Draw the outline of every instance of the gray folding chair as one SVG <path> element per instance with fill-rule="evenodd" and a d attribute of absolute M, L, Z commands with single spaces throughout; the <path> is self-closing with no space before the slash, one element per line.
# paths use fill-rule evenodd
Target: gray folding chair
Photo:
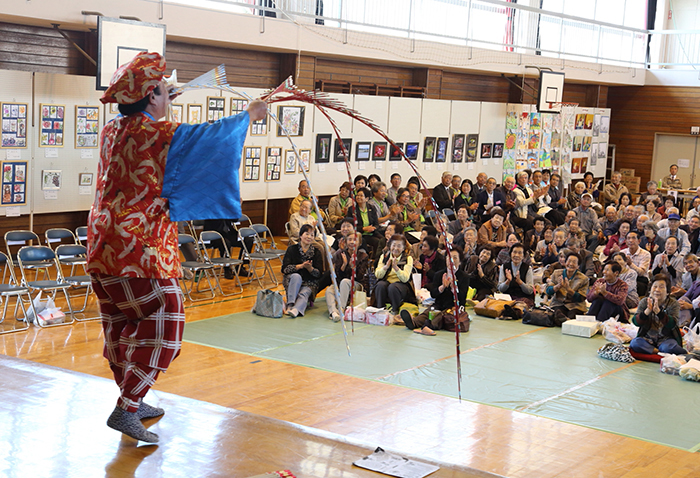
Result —
<path fill-rule="evenodd" d="M 279 249 L 270 230 L 266 225 L 262 224 L 254 224 L 250 227 L 255 230 L 257 234 L 257 238 L 259 239 L 258 248 L 257 252 L 261 252 L 271 254 L 275 254 L 280 258 L 285 255 L 285 250 Z M 263 234 L 266 234 L 269 238 L 270 246 L 272 247 L 266 248 L 264 246 L 264 240 Z"/>
<path fill-rule="evenodd" d="M 20 249 L 17 254 L 18 262 L 22 277 L 22 281 L 21 285 L 28 287 L 31 291 L 51 293 L 52 298 L 55 298 L 58 291 L 62 291 L 67 302 L 70 316 L 70 321 L 65 320 L 61 323 L 46 325 L 42 324 L 38 317 L 33 301 L 30 302 L 31 309 L 35 318 L 34 322 L 41 327 L 49 327 L 67 325 L 74 323 L 75 319 L 73 313 L 71 302 L 67 291 L 72 285 L 62 280 L 61 276 L 60 265 L 54 252 L 48 246 L 25 246 Z M 30 281 L 27 277 L 27 273 L 32 265 L 41 263 L 45 269 L 55 268 L 57 280 L 46 279 Z M 49 278 L 51 274 L 47 272 Z"/>
<path fill-rule="evenodd" d="M 6 254 L 0 252 L 0 267 L 2 270 L 2 281 L 0 284 L 0 301 L 3 305 L 2 318 L 0 318 L 0 335 L 16 332 L 28 329 L 29 325 L 27 319 L 26 310 L 24 306 L 22 296 L 26 294 L 26 300 L 31 301 L 30 290 L 26 287 L 18 285 L 14 272 L 14 266 L 12 262 Z M 7 310 L 12 297 L 16 298 L 15 308 L 13 317 L 15 321 L 22 325 L 19 327 L 5 328 L 5 319 L 7 315 Z M 17 311 L 21 306 L 23 317 L 17 317 Z"/>
<path fill-rule="evenodd" d="M 39 246 L 41 242 L 37 234 L 32 231 L 26 230 L 14 230 L 8 231 L 5 235 L 5 241 L 7 253 L 13 264 L 17 264 L 17 252 L 13 252 L 13 250 L 17 251 L 26 246 L 31 245 Z M 25 261 L 25 268 L 34 270 L 35 276 L 36 281 L 39 275 L 39 271 L 43 271 L 45 280 L 49 278 L 47 274 L 47 267 L 51 267 L 52 261 L 37 261 Z"/>
<path fill-rule="evenodd" d="M 257 232 L 252 228 L 249 227 L 239 228 L 239 234 L 243 249 L 244 249 L 244 258 L 250 262 L 250 271 L 258 282 L 259 286 L 263 289 L 262 280 L 268 272 L 275 285 L 279 284 L 276 278 L 274 271 L 270 265 L 270 261 L 280 259 L 279 255 L 262 252 L 255 252 L 257 237 Z M 253 251 L 248 250 L 244 240 L 249 237 L 254 237 Z M 262 276 L 258 275 L 255 264 L 262 261 L 264 265 L 264 270 Z M 249 278 L 249 283 L 253 281 Z"/>
<path fill-rule="evenodd" d="M 76 227 L 76 231 L 75 235 L 77 240 L 77 243 L 85 245 L 87 244 L 88 227 L 86 226 L 81 226 L 77 228 Z"/>
<path fill-rule="evenodd" d="M 190 280 L 181 277 L 184 292 L 190 301 L 200 301 L 215 298 L 215 293 L 214 286 L 211 281 L 213 279 L 218 283 L 213 269 L 218 266 L 200 260 L 196 261 L 181 261 L 182 268 L 188 270 L 193 273 Z M 180 247 L 188 243 L 193 244 L 197 247 L 197 242 L 194 237 L 188 234 L 178 234 L 178 242 Z M 191 294 L 193 292 L 199 293 L 204 292 L 199 288 L 206 278 L 211 297 L 197 298 L 193 298 Z"/>
<path fill-rule="evenodd" d="M 83 298 L 83 305 L 81 309 L 73 309 L 73 313 L 84 313 L 87 307 L 88 301 L 93 291 L 91 279 L 86 270 L 86 247 L 78 244 L 62 244 L 57 247 L 55 252 L 60 264 L 67 264 L 71 265 L 71 270 L 70 275 L 65 276 L 62 269 L 58 269 L 61 271 L 61 279 L 71 285 L 71 289 L 79 290 L 84 289 L 85 291 Z M 98 316 L 92 317 L 82 317 L 84 318 L 75 317 L 76 321 L 83 321 L 96 320 L 102 318 L 98 313 Z M 75 274 L 75 267 L 81 265 L 83 274 Z M 77 297 L 69 294 L 69 298 Z"/>
<path fill-rule="evenodd" d="M 203 231 L 200 235 L 200 242 L 202 246 L 201 251 L 205 262 L 212 264 L 220 268 L 219 274 L 215 274 L 216 283 L 220 293 L 225 296 L 235 295 L 234 293 L 230 294 L 224 293 L 220 283 L 220 274 L 226 266 L 233 271 L 240 290 L 238 293 L 243 293 L 243 288 L 239 276 L 239 271 L 243 264 L 242 260 L 232 258 L 223 236 L 218 231 Z M 215 254 L 220 253 L 218 248 L 212 246 L 214 241 L 221 241 L 223 245 L 224 256 L 215 257 Z M 210 255 L 209 250 L 212 251 Z"/>
<path fill-rule="evenodd" d="M 75 234 L 71 230 L 64 228 L 51 228 L 46 230 L 44 234 L 45 240 L 46 245 L 55 250 L 57 246 L 64 243 L 69 244 L 78 244 Z"/>

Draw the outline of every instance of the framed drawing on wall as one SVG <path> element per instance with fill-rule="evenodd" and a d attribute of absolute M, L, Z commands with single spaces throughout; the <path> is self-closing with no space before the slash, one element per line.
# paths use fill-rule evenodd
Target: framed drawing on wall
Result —
<path fill-rule="evenodd" d="M 297 166 L 296 161 L 296 156 L 293 149 L 285 150 L 285 163 L 284 174 L 295 174 Z"/>
<path fill-rule="evenodd" d="M 79 176 L 79 185 L 82 186 L 92 186 L 93 182 L 93 173 L 80 173 Z"/>
<path fill-rule="evenodd" d="M 65 105 L 40 104 L 40 124 L 39 147 L 64 147 Z"/>
<path fill-rule="evenodd" d="M 119 114 L 118 103 L 109 103 L 109 112 L 112 114 L 117 115 Z"/>
<path fill-rule="evenodd" d="M 62 170 L 42 170 L 42 190 L 60 190 L 62 183 Z"/>
<path fill-rule="evenodd" d="M 240 98 L 231 98 L 231 115 L 236 115 L 246 110 L 248 104 L 248 100 Z"/>
<path fill-rule="evenodd" d="M 371 154 L 371 142 L 356 142 L 356 161 L 360 162 L 361 161 L 369 161 Z"/>
<path fill-rule="evenodd" d="M 225 98 L 221 97 L 207 97 L 207 121 L 211 123 L 220 119 L 225 116 Z"/>
<path fill-rule="evenodd" d="M 281 176 L 281 153 L 282 149 L 279 147 L 268 147 L 266 150 L 266 158 L 265 177 L 265 181 L 276 181 L 280 180 Z"/>
<path fill-rule="evenodd" d="M 75 106 L 76 115 L 75 148 L 97 148 L 99 136 L 99 106 Z"/>
<path fill-rule="evenodd" d="M 452 160 L 452 162 L 462 162 L 464 157 L 464 150 L 465 134 L 454 134 L 453 137 Z"/>
<path fill-rule="evenodd" d="M 503 156 L 503 152 L 504 144 L 502 143 L 494 143 L 493 145 L 493 149 L 492 154 L 493 158 L 502 158 Z"/>
<path fill-rule="evenodd" d="M 261 155 L 262 147 L 245 147 L 243 167 L 243 181 L 258 181 L 260 176 L 260 169 Z"/>
<path fill-rule="evenodd" d="M 466 144 L 466 162 L 476 162 L 477 155 L 478 141 L 478 134 L 467 135 Z"/>
<path fill-rule="evenodd" d="M 171 104 L 168 110 L 168 121 L 176 123 L 182 123 L 184 116 L 184 105 L 180 104 Z"/>
<path fill-rule="evenodd" d="M 0 204 L 3 206 L 9 206 L 22 205 L 26 204 L 27 161 L 2 161 L 2 178 L 1 187 L 2 187 Z"/>
<path fill-rule="evenodd" d="M 482 143 L 481 148 L 481 158 L 485 159 L 490 158 L 491 158 L 492 152 L 492 143 Z"/>
<path fill-rule="evenodd" d="M 280 105 L 278 108 L 278 118 L 291 137 L 296 137 L 303 136 L 304 126 L 304 118 L 305 106 L 284 106 Z M 277 136 L 284 136 L 282 128 L 278 126 L 277 132 Z"/>
<path fill-rule="evenodd" d="M 188 104 L 188 124 L 198 124 L 202 122 L 202 109 L 203 109 L 201 104 Z"/>
<path fill-rule="evenodd" d="M 435 137 L 426 137 L 424 141 L 424 147 L 423 162 L 433 162 L 435 157 L 435 153 L 436 139 Z"/>
<path fill-rule="evenodd" d="M 331 140 L 331 134 L 317 134 L 316 142 L 315 163 L 326 163 L 330 162 Z"/>
<path fill-rule="evenodd" d="M 262 119 L 257 121 L 252 121 L 250 128 L 250 136 L 263 136 L 267 135 L 267 116 Z"/>
<path fill-rule="evenodd" d="M 23 103 L 2 103 L 2 140 L 0 148 L 27 148 L 27 104 Z"/>
<path fill-rule="evenodd" d="M 311 150 L 305 149 L 307 150 L 300 150 L 299 152 L 300 156 L 299 167 L 299 172 L 301 173 L 303 168 L 303 172 L 308 172 L 310 163 Z"/>

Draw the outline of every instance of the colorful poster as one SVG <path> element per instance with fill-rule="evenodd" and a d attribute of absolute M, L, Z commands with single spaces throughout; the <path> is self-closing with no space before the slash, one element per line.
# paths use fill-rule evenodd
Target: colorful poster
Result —
<path fill-rule="evenodd" d="M 244 169 L 243 180 L 246 181 L 258 181 L 260 177 L 261 147 L 245 147 Z"/>
<path fill-rule="evenodd" d="M 515 149 L 516 145 L 517 137 L 518 136 L 514 133 L 511 132 L 506 134 L 505 143 L 505 149 L 507 150 L 511 150 Z"/>
<path fill-rule="evenodd" d="M 508 113 L 507 111 L 506 122 L 506 129 L 509 130 L 513 130 L 518 128 L 518 119 L 516 111 L 509 111 Z"/>
<path fill-rule="evenodd" d="M 207 97 L 207 121 L 211 123 L 218 120 L 223 118 L 225 115 L 225 98 L 221 97 Z"/>
<path fill-rule="evenodd" d="M 27 148 L 27 104 L 13 103 L 2 103 L 2 142 L 0 147 L 5 148 Z"/>
<path fill-rule="evenodd" d="M 61 105 L 41 104 L 40 106 L 41 120 L 40 124 L 39 147 L 63 147 L 64 143 L 64 126 L 65 106 Z"/>
<path fill-rule="evenodd" d="M 75 148 L 97 148 L 99 141 L 99 107 L 95 106 L 76 106 L 76 125 Z"/>
<path fill-rule="evenodd" d="M 27 161 L 2 161 L 2 181 L 1 183 L 2 191 L 0 204 L 3 206 L 26 205 Z M 26 105 L 25 107 L 25 116 L 26 114 Z"/>
<path fill-rule="evenodd" d="M 276 181 L 280 180 L 281 174 L 281 148 L 277 147 L 268 147 L 267 150 L 266 160 L 265 177 L 265 181 Z"/>

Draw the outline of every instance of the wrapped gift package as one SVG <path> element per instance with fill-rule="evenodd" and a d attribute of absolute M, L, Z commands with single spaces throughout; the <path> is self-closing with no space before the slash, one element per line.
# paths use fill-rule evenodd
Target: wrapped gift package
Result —
<path fill-rule="evenodd" d="M 346 307 L 344 315 L 344 320 L 347 321 L 362 322 L 362 323 L 366 322 L 366 313 L 364 309 L 360 307 L 356 307 L 352 308 L 350 307 Z"/>
<path fill-rule="evenodd" d="M 562 334 L 589 338 L 598 333 L 599 329 L 599 323 L 596 321 L 594 322 L 578 320 L 568 320 L 562 324 Z"/>
<path fill-rule="evenodd" d="M 390 312 L 385 309 L 380 309 L 372 307 L 368 307 L 365 311 L 365 320 L 367 324 L 373 325 L 377 325 L 386 326 L 390 325 L 390 320 L 391 316 Z"/>

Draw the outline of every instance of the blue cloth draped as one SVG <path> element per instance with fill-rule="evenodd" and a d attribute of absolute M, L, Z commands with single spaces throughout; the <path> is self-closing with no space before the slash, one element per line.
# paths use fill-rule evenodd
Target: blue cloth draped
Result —
<path fill-rule="evenodd" d="M 249 116 L 246 111 L 237 115 L 224 118 L 213 123 L 193 124 L 181 124 L 174 134 L 167 157 L 162 194 L 169 202 L 171 221 L 180 221 L 214 219 L 237 219 L 242 215 L 239 178 L 242 151 L 249 124 Z"/>

